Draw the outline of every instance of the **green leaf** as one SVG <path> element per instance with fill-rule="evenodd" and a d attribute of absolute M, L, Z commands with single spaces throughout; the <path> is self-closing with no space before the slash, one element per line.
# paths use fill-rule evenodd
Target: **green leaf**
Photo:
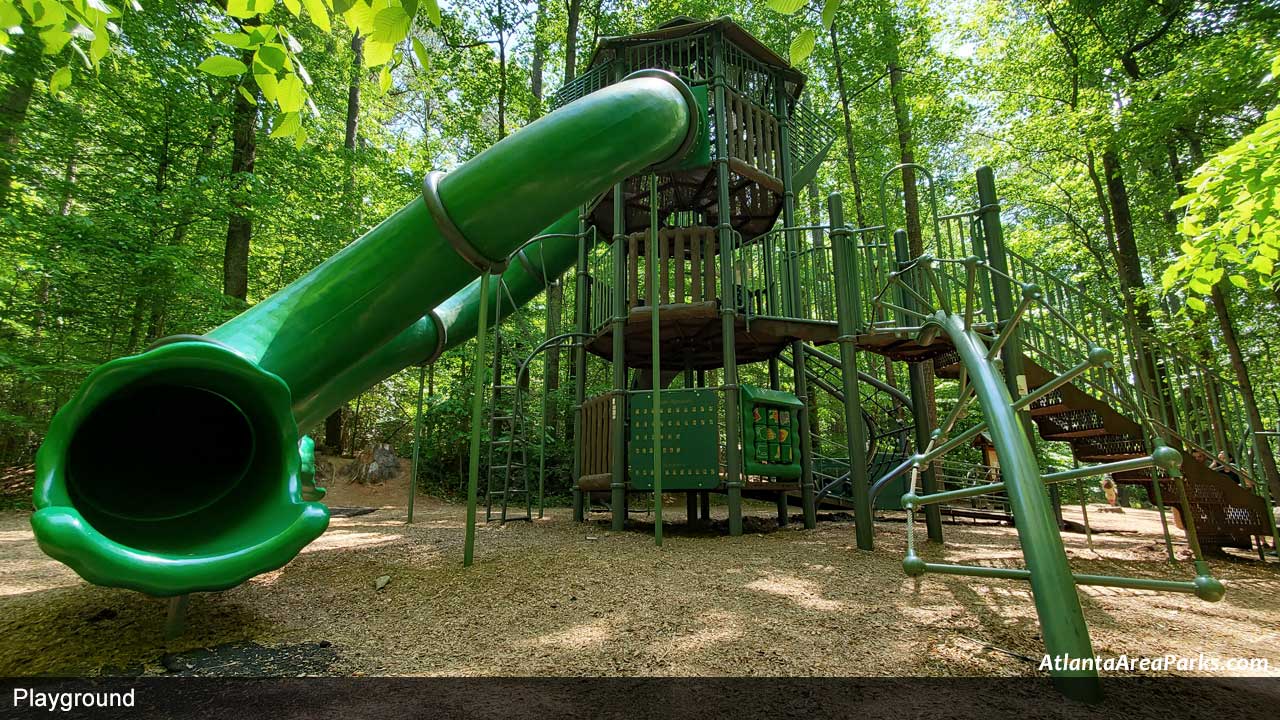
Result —
<path fill-rule="evenodd" d="M 233 17 L 245 19 L 268 13 L 274 6 L 276 0 L 227 0 L 227 14 Z"/>
<path fill-rule="evenodd" d="M 59 94 L 66 88 L 71 85 L 73 77 L 70 67 L 66 66 L 55 71 L 51 77 L 48 84 L 49 93 L 55 96 Z"/>
<path fill-rule="evenodd" d="M 362 0 L 357 0 L 343 15 L 349 25 L 357 29 L 365 36 L 371 36 L 374 31 L 374 21 L 377 14 L 370 5 Z"/>
<path fill-rule="evenodd" d="M 309 17 L 312 23 L 318 28 L 326 33 L 331 32 L 331 25 L 328 10 L 323 0 L 303 0 Z"/>
<path fill-rule="evenodd" d="M 422 69 L 425 70 L 430 67 L 430 57 L 426 49 L 416 36 L 411 39 L 412 50 Z"/>
<path fill-rule="evenodd" d="M 53 26 L 62 27 L 66 20 L 66 13 L 62 6 L 53 0 L 36 0 L 26 6 L 31 13 L 32 24 L 37 27 L 49 27 Z"/>
<path fill-rule="evenodd" d="M 365 43 L 363 60 L 366 68 L 370 68 L 377 67 L 384 64 L 390 60 L 397 46 L 393 43 L 388 43 L 377 40 L 373 38 L 369 38 Z"/>
<path fill-rule="evenodd" d="M 1250 264 L 1250 268 L 1262 275 L 1269 276 L 1273 273 L 1274 265 L 1272 259 L 1260 254 L 1254 256 Z"/>
<path fill-rule="evenodd" d="M 212 35 L 214 40 L 238 49 L 246 49 L 251 47 L 250 38 L 242 32 L 233 33 L 219 32 Z"/>
<path fill-rule="evenodd" d="M 9 28 L 22 25 L 23 20 L 22 14 L 10 0 L 3 0 L 0 4 L 0 27 Z"/>
<path fill-rule="evenodd" d="M 1180 280 L 1179 267 L 1177 264 L 1168 266 L 1163 272 L 1161 278 L 1161 283 L 1163 291 L 1167 292 Z"/>
<path fill-rule="evenodd" d="M 290 14 L 296 17 L 300 15 L 301 9 L 301 5 L 300 0 L 283 0 L 283 3 Z"/>
<path fill-rule="evenodd" d="M 285 69 L 286 59 L 286 54 L 284 50 L 281 46 L 265 44 L 259 48 L 255 54 L 255 59 L 271 69 L 277 71 Z"/>
<path fill-rule="evenodd" d="M 427 17 L 432 26 L 439 27 L 442 21 L 441 11 L 439 7 L 438 0 L 423 0 L 424 5 Z"/>
<path fill-rule="evenodd" d="M 379 41 L 394 44 L 402 41 L 409 31 L 411 20 L 410 16 L 399 5 L 393 5 L 379 11 L 375 16 L 373 38 Z"/>
<path fill-rule="evenodd" d="M 807 4 L 808 0 L 767 0 L 768 7 L 776 12 L 787 15 L 791 15 L 797 12 Z"/>
<path fill-rule="evenodd" d="M 257 98 L 244 85 L 240 85 L 237 89 L 243 98 L 249 103 L 256 106 L 258 102 Z"/>
<path fill-rule="evenodd" d="M 825 29 L 830 29 L 835 18 L 840 8 L 842 0 L 825 0 L 822 11 L 821 20 Z"/>
<path fill-rule="evenodd" d="M 232 57 L 218 55 L 206 59 L 198 66 L 199 70 L 216 77 L 228 77 L 241 75 L 247 71 L 247 66 L 241 61 Z"/>
<path fill-rule="evenodd" d="M 380 73 L 379 74 L 379 85 L 382 92 L 385 93 L 389 90 L 392 84 L 392 78 L 389 65 L 384 64 Z"/>
<path fill-rule="evenodd" d="M 1243 289 L 1249 289 L 1249 284 L 1247 278 L 1238 274 L 1229 275 L 1230 282 L 1237 287 Z"/>
<path fill-rule="evenodd" d="M 300 111 L 305 105 L 307 95 L 303 82 L 294 74 L 290 73 L 285 75 L 280 81 L 276 100 L 281 110 L 287 113 Z"/>
<path fill-rule="evenodd" d="M 1192 296 L 1188 296 L 1186 299 L 1186 304 L 1193 309 L 1199 312 L 1204 312 L 1207 308 L 1206 303 L 1198 297 Z"/>
<path fill-rule="evenodd" d="M 271 73 L 254 73 L 254 80 L 262 93 L 263 97 L 270 103 L 276 102 L 279 92 L 279 82 L 275 75 Z"/>
<path fill-rule="evenodd" d="M 109 37 L 106 32 L 100 32 L 94 39 L 90 45 L 89 54 L 91 62 L 96 66 L 100 61 L 110 51 Z"/>
<path fill-rule="evenodd" d="M 815 32 L 811 29 L 804 29 L 792 42 L 789 49 L 790 63 L 794 66 L 804 62 L 810 55 L 815 47 L 816 41 Z"/>
<path fill-rule="evenodd" d="M 274 129 L 270 134 L 270 138 L 277 138 L 290 137 L 294 136 L 301 127 L 301 116 L 295 112 L 290 112 L 282 115 L 278 118 Z"/>
<path fill-rule="evenodd" d="M 40 36 L 45 46 L 43 53 L 46 55 L 55 55 L 62 51 L 71 39 L 71 35 L 60 27 L 54 27 L 39 33 Z"/>

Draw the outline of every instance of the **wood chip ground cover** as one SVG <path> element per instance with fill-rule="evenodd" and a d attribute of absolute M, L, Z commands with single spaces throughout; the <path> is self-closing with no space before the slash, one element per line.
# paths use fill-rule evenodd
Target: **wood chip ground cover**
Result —
<path fill-rule="evenodd" d="M 172 673 L 173 658 L 195 658 L 201 674 L 769 676 L 1036 675 L 1043 648 L 1028 586 L 1011 581 L 938 576 L 915 580 L 903 576 L 904 528 L 900 518 L 886 517 L 876 524 L 876 552 L 859 552 L 848 517 L 832 513 L 813 531 L 774 528 L 769 507 L 753 506 L 752 532 L 738 538 L 683 527 L 683 498 L 674 498 L 665 513 L 671 523 L 663 549 L 653 546 L 650 517 L 638 513 L 627 532 L 611 532 L 602 513 L 585 525 L 572 523 L 567 509 L 552 508 L 544 520 L 479 526 L 475 566 L 461 568 L 464 507 L 418 498 L 414 525 L 405 525 L 404 484 L 394 481 L 381 486 L 331 486 L 328 500 L 336 506 L 379 508 L 370 514 L 334 519 L 328 532 L 286 567 L 223 593 L 197 595 L 191 599 L 187 632 L 174 642 L 163 640 L 164 602 L 135 593 L 90 586 L 35 547 L 26 511 L 0 511 L 0 675 Z M 1103 655 L 1268 657 L 1271 674 L 1280 676 L 1280 564 L 1263 565 L 1239 556 L 1212 561 L 1229 594 L 1212 605 L 1190 596 L 1104 588 L 1080 590 L 1096 651 Z M 1091 551 L 1082 535 L 1064 535 L 1074 568 L 1079 572 L 1187 579 L 1190 563 L 1167 564 L 1155 512 L 1132 511 L 1090 514 L 1096 525 L 1120 531 L 1096 534 Z M 1022 564 L 1015 531 L 1007 526 L 946 525 L 947 547 L 923 546 L 925 559 L 1012 567 Z M 712 506 L 722 522 L 724 507 Z"/>

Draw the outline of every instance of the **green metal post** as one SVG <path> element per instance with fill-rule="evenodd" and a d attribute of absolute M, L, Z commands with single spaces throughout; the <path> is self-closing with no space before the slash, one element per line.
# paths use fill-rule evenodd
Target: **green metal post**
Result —
<path fill-rule="evenodd" d="M 586 353 L 584 335 L 574 341 L 574 379 L 573 492 L 573 518 L 575 522 L 585 521 L 586 499 L 580 485 L 582 474 L 582 452 L 583 410 L 586 388 Z M 588 249 L 585 228 L 585 219 L 580 211 L 579 216 L 579 235 L 575 279 L 575 316 L 578 332 L 585 334 L 593 329 L 589 327 L 587 285 L 589 280 Z"/>
<path fill-rule="evenodd" d="M 791 345 L 796 393 L 802 404 L 799 413 L 799 430 L 801 461 L 801 494 L 805 529 L 816 528 L 816 494 L 812 463 L 813 455 L 806 359 L 802 341 L 796 340 Z M 774 77 L 775 110 L 779 121 L 779 166 L 784 189 L 782 214 L 784 226 L 790 229 L 796 225 L 795 200 L 791 167 L 789 107 L 784 93 L 785 81 L 779 76 Z M 788 260 L 791 290 L 790 295 L 791 317 L 799 317 L 801 313 L 801 285 L 799 245 L 796 231 L 787 229 L 784 237 Z"/>
<path fill-rule="evenodd" d="M 910 395 L 914 420 L 916 453 L 923 453 L 930 443 L 932 430 L 927 402 L 927 393 L 923 367 L 918 362 L 908 364 Z M 935 505 L 925 507 L 925 516 L 928 540 L 942 543 L 943 537 L 940 508 Z M 900 268 L 912 260 L 906 231 L 899 229 L 894 232 L 893 238 L 896 257 Z M 922 489 L 925 494 L 932 494 L 939 491 L 935 467 L 930 465 L 922 472 Z M 900 305 L 909 310 L 928 312 L 929 308 L 918 308 L 916 299 L 904 288 L 901 292 Z M 902 283 L 911 283 L 909 276 L 903 276 Z"/>
<path fill-rule="evenodd" d="M 488 305 L 490 273 L 485 271 L 481 276 L 480 306 L 476 339 L 476 352 L 474 362 L 473 400 L 472 405 L 467 508 L 464 547 L 464 567 L 469 567 L 473 563 L 481 442 L 486 370 L 485 360 L 487 348 Z"/>
<path fill-rule="evenodd" d="M 611 528 L 616 531 L 623 530 L 627 517 L 626 473 L 627 469 L 626 446 L 627 399 L 626 392 L 625 326 L 628 312 L 626 305 L 626 260 L 624 256 L 626 246 L 625 225 L 625 197 L 622 183 L 617 183 L 613 191 L 613 224 L 614 232 L 611 252 L 613 281 L 612 349 L 614 417 L 611 429 Z"/>
<path fill-rule="evenodd" d="M 659 294 L 660 283 L 659 274 L 665 270 L 660 267 L 658 194 L 656 174 L 649 174 L 649 194 L 650 216 L 649 241 L 646 246 L 647 266 L 646 290 L 651 308 L 652 399 L 653 454 L 653 483 L 655 530 L 655 545 L 661 547 L 663 537 L 662 494 L 662 472 L 661 397 L 662 393 Z"/>
<path fill-rule="evenodd" d="M 976 170 L 976 178 L 982 233 L 986 246 L 988 264 L 997 272 L 991 273 L 992 292 L 994 299 L 997 323 L 1002 326 L 1013 318 L 1015 305 L 1012 288 L 1008 278 L 1009 268 L 999 211 L 999 203 L 992 169 L 987 165 Z M 1029 394 L 1022 352 L 1021 328 L 1014 328 L 1001 350 L 1005 381 L 1010 393 L 1016 398 Z M 1029 440 L 1034 441 L 1034 434 L 1029 409 L 1018 412 L 1019 419 Z"/>
<path fill-rule="evenodd" d="M 827 200 L 831 242 L 836 276 L 836 300 L 843 389 L 845 398 L 844 409 L 847 447 L 849 451 L 850 477 L 853 488 L 856 540 L 860 550 L 872 550 L 874 546 L 873 512 L 868 485 L 865 428 L 863 422 L 860 390 L 858 385 L 856 335 L 863 325 L 860 280 L 857 255 L 851 246 L 849 234 L 845 227 L 842 199 L 840 193 L 832 193 Z"/>
<path fill-rule="evenodd" d="M 734 238 L 729 210 L 730 206 L 729 181 L 729 158 L 727 142 L 727 97 L 724 61 L 724 36 L 717 32 L 712 39 L 714 82 L 715 159 L 717 176 L 717 225 L 718 249 L 721 261 L 720 298 L 723 343 L 724 391 L 727 491 L 730 535 L 737 536 L 743 534 L 741 498 L 742 486 L 738 408 L 738 375 L 736 361 L 735 326 L 735 307 L 732 295 L 733 282 L 732 261 Z"/>
<path fill-rule="evenodd" d="M 938 313 L 935 317 L 952 341 L 968 373 L 1001 462 L 1001 471 L 1027 568 L 1047 653 L 1053 657 L 1092 658 L 1094 654 L 1063 543 L 1036 460 L 1033 448 L 1012 406 L 1012 399 L 1008 388 L 985 357 L 986 347 L 973 330 L 965 330 L 962 317 Z M 1056 673 L 1054 679 L 1065 694 L 1078 700 L 1093 700 L 1101 697 L 1095 671 L 1067 671 Z"/>
<path fill-rule="evenodd" d="M 424 399 L 426 364 L 419 365 L 418 390 L 414 426 L 414 436 L 412 454 L 411 474 L 409 482 L 407 516 L 407 523 L 412 525 L 414 516 L 414 507 L 418 475 L 422 429 L 422 416 Z"/>

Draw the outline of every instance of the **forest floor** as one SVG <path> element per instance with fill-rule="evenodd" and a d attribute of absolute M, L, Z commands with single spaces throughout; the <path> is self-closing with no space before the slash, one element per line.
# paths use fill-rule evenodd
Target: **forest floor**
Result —
<path fill-rule="evenodd" d="M 542 521 L 479 525 L 474 567 L 461 567 L 465 506 L 418 497 L 414 525 L 405 525 L 406 480 L 402 477 L 370 488 L 331 480 L 327 500 L 333 507 L 376 507 L 372 514 L 334 518 L 328 531 L 288 565 L 227 592 L 192 597 L 186 634 L 169 642 L 162 637 L 166 603 L 137 593 L 91 586 L 37 550 L 25 510 L 0 511 L 0 675 L 61 674 L 339 675 L 770 676 L 1036 675 L 1043 650 L 1029 586 L 1013 581 L 937 576 L 914 580 L 903 575 L 904 524 L 890 513 L 876 522 L 876 552 L 859 552 L 847 514 L 826 514 L 816 530 L 776 527 L 771 506 L 753 505 L 743 537 L 684 525 L 683 498 L 670 501 L 664 548 L 653 547 L 651 515 L 636 514 L 625 532 L 609 532 L 607 514 L 595 512 L 587 525 L 574 524 L 567 508 L 550 508 Z M 1225 599 L 1213 605 L 1186 595 L 1084 587 L 1079 592 L 1097 652 L 1104 656 L 1268 657 L 1270 670 L 1252 674 L 1280 675 L 1280 563 L 1262 564 L 1243 555 L 1213 559 L 1214 570 L 1228 588 Z M 1155 512 L 1108 512 L 1093 506 L 1094 549 L 1077 533 L 1063 535 L 1074 567 L 1078 572 L 1189 579 L 1190 563 L 1168 566 Z M 1015 531 L 1007 526 L 968 524 L 945 525 L 946 549 L 924 544 L 925 559 L 1010 567 L 1022 564 Z M 723 524 L 726 508 L 713 504 L 713 515 Z"/>

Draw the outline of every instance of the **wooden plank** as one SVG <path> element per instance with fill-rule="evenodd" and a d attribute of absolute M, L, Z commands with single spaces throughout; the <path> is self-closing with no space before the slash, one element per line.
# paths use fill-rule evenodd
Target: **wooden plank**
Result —
<path fill-rule="evenodd" d="M 733 172 L 741 176 L 750 183 L 756 183 L 778 193 L 783 192 L 783 185 L 780 180 L 755 167 L 751 166 L 736 158 L 731 158 L 729 162 L 730 168 Z"/>
<path fill-rule="evenodd" d="M 666 238 L 662 237 L 660 232 L 657 243 L 658 259 L 656 265 L 659 275 L 658 279 L 660 304 L 670 304 L 669 272 L 671 259 L 669 245 Z"/>
<path fill-rule="evenodd" d="M 685 253 L 686 238 L 691 232 L 686 229 L 676 229 L 674 233 L 674 249 L 673 256 L 676 270 L 675 281 L 675 302 L 680 303 L 686 302 L 685 289 L 686 258 Z"/>
<path fill-rule="evenodd" d="M 640 305 L 637 267 L 638 249 L 638 234 L 632 234 L 628 239 L 628 254 L 629 270 L 628 274 L 629 294 L 629 298 L 628 307 L 634 307 Z"/>
<path fill-rule="evenodd" d="M 704 263 L 704 298 L 709 301 L 716 299 L 716 255 L 717 239 L 713 237 L 708 239 L 705 244 Z"/>
<path fill-rule="evenodd" d="M 702 275 L 701 262 L 703 233 L 695 230 L 691 235 L 690 268 L 692 281 L 691 296 L 691 301 L 700 301 L 705 299 L 702 294 Z"/>

